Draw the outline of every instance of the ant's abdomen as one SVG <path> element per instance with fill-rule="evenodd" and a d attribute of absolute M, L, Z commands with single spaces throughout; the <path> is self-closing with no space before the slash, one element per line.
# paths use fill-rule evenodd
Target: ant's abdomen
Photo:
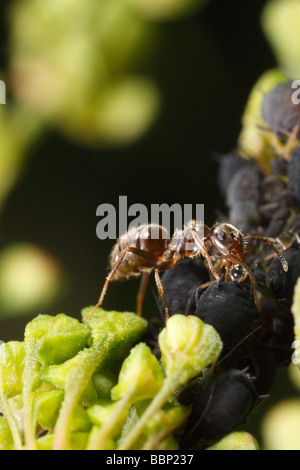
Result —
<path fill-rule="evenodd" d="M 130 248 L 141 250 L 142 254 L 138 254 L 128 251 L 125 256 L 116 273 L 115 279 L 124 277 L 137 276 L 143 271 L 147 271 L 153 269 L 157 264 L 163 254 L 166 250 L 169 243 L 169 234 L 167 230 L 160 226 L 151 224 L 153 225 L 142 225 L 137 227 L 133 227 L 127 232 L 119 238 L 111 253 L 110 260 L 110 266 L 111 270 L 125 249 Z"/>

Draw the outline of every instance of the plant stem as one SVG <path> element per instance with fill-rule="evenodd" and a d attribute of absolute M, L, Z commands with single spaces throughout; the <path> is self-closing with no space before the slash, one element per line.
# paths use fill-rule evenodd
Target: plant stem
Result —
<path fill-rule="evenodd" d="M 143 431 L 147 425 L 149 420 L 154 416 L 156 412 L 160 410 L 164 404 L 165 404 L 175 388 L 178 380 L 174 380 L 174 377 L 168 377 L 165 381 L 162 387 L 159 392 L 152 401 L 137 423 L 129 433 L 120 444 L 117 450 L 128 450 L 134 443 Z"/>
<path fill-rule="evenodd" d="M 81 365 L 69 379 L 66 386 L 65 395 L 59 416 L 55 427 L 54 450 L 64 450 L 68 448 L 69 442 L 69 435 L 72 417 L 75 407 L 96 368 L 105 357 L 107 350 L 98 346 L 94 346 L 89 349 L 89 354 L 85 356 Z"/>
<path fill-rule="evenodd" d="M 25 365 L 23 377 L 23 392 L 24 414 L 24 427 L 25 443 L 28 450 L 35 450 L 37 449 L 35 437 L 35 433 L 33 421 L 33 397 L 32 390 L 35 377 L 36 373 L 37 362 L 33 350 L 29 350 L 28 356 L 25 359 Z"/>
<path fill-rule="evenodd" d="M 1 392 L 0 399 L 0 405 L 1 413 L 2 411 L 4 417 L 7 421 L 10 428 L 16 450 L 23 450 L 23 446 L 21 437 L 19 429 L 9 403 L 6 397 L 5 398 Z"/>
<path fill-rule="evenodd" d="M 176 429 L 180 427 L 185 421 L 187 416 L 187 414 L 184 416 L 182 416 L 178 419 L 172 422 L 169 426 L 165 428 L 159 433 L 147 439 L 142 448 L 142 450 L 153 450 L 157 449 L 158 445 Z"/>
<path fill-rule="evenodd" d="M 130 392 L 121 399 L 116 406 L 112 414 L 102 427 L 101 427 L 99 433 L 92 437 L 88 446 L 88 450 L 105 450 L 106 445 L 108 440 L 113 437 L 114 432 L 119 423 L 122 421 L 128 412 L 132 404 L 132 399 L 133 393 Z"/>

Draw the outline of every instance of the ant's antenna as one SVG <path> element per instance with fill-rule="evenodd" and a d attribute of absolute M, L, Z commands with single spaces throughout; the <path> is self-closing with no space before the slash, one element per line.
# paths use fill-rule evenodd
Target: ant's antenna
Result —
<path fill-rule="evenodd" d="M 278 257 L 279 258 L 283 268 L 286 273 L 288 270 L 288 264 L 287 262 L 281 253 L 269 239 L 267 238 L 256 235 L 250 235 L 242 238 L 247 239 L 253 239 L 262 241 L 271 247 Z"/>

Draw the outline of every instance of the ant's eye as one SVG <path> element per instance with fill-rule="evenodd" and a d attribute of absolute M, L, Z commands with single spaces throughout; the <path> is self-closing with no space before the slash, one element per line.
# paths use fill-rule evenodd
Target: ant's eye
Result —
<path fill-rule="evenodd" d="M 225 231 L 221 230 L 217 233 L 217 236 L 220 241 L 224 241 L 226 239 L 226 235 Z"/>

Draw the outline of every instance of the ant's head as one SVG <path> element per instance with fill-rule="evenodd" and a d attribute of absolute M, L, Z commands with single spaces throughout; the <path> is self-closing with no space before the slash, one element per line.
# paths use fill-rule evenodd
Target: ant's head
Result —
<path fill-rule="evenodd" d="M 234 256 L 242 261 L 245 259 L 245 252 L 244 247 L 243 236 L 241 232 L 236 228 L 232 225 L 227 223 L 217 223 L 210 229 L 210 240 L 213 245 L 222 255 L 227 256 L 233 255 Z"/>

